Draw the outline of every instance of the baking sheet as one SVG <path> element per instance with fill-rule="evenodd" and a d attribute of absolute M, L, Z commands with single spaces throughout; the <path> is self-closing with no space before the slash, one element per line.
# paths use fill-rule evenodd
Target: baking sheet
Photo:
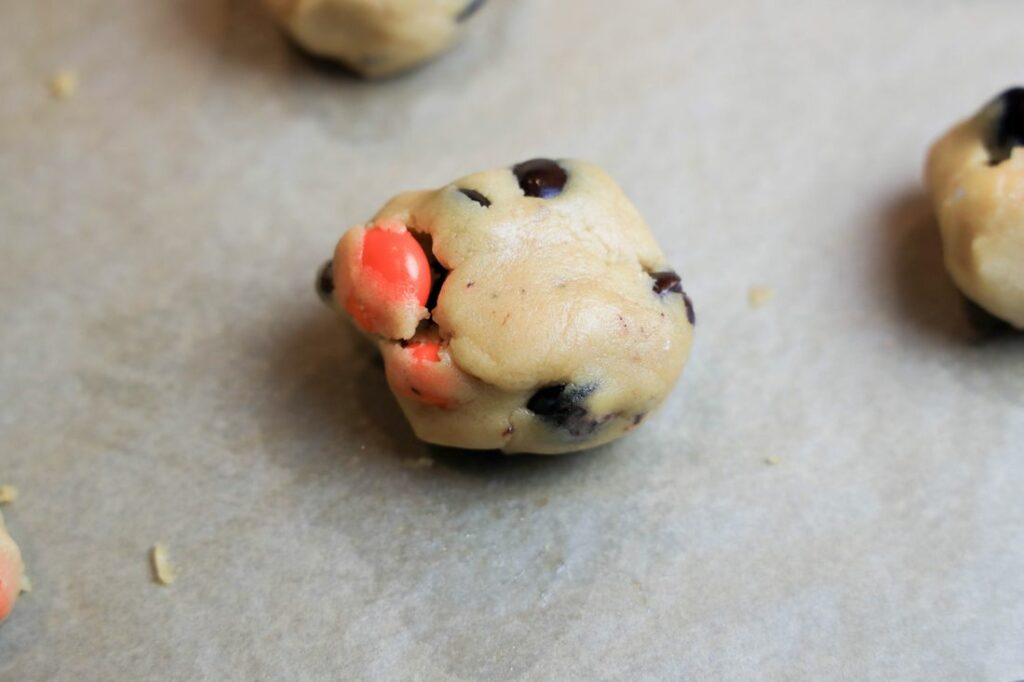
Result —
<path fill-rule="evenodd" d="M 491 0 L 458 51 L 406 78 L 369 85 L 317 67 L 289 48 L 253 2 L 241 0 L 1 0 L 0 10 L 0 477 L 22 493 L 3 513 L 24 552 L 34 587 L 0 630 L 0 680 L 318 680 L 760 679 L 1015 680 L 1024 671 L 1024 342 L 971 343 L 956 294 L 941 268 L 938 241 L 918 180 L 925 148 L 943 129 L 1022 77 L 1024 4 L 1002 0 L 731 1 L 695 0 Z M 605 165 L 644 212 L 698 306 L 697 342 L 684 378 L 659 416 L 620 443 L 578 457 L 499 459 L 431 449 L 412 438 L 368 350 L 317 303 L 311 279 L 344 228 L 371 215 L 390 195 L 538 155 L 582 157 Z M 182 574 L 170 588 L 153 583 L 146 552 L 161 540 Z M 79 90 L 64 102 L 52 99 L 45 81 L 60 68 L 78 72 Z M 755 311 L 746 300 L 753 284 L 774 288 L 775 299 Z"/>

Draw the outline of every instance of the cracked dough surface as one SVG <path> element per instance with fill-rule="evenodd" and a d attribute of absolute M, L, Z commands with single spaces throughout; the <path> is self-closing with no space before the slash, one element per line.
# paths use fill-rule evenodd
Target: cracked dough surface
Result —
<path fill-rule="evenodd" d="M 419 438 L 442 445 L 513 452 L 556 453 L 585 449 L 613 440 L 632 429 L 662 403 L 682 371 L 693 338 L 692 307 L 644 220 L 614 181 L 597 166 L 578 161 L 537 161 L 470 175 L 436 190 L 404 193 L 390 200 L 367 225 L 355 227 L 340 240 L 333 263 L 334 300 L 343 306 L 366 285 L 361 266 L 363 236 L 377 226 L 409 231 L 424 245 L 432 262 L 437 301 L 432 310 L 410 299 L 383 304 L 384 333 L 374 335 L 384 357 L 388 382 Z"/>
<path fill-rule="evenodd" d="M 460 35 L 462 23 L 482 4 L 479 0 L 266 0 L 268 7 L 285 29 L 298 44 L 313 54 L 339 61 L 355 71 L 369 77 L 383 77 L 406 70 L 450 48 Z"/>
<path fill-rule="evenodd" d="M 946 266 L 956 284 L 966 296 L 993 315 L 1024 330 L 1024 146 L 1020 142 L 1024 137 L 1021 110 L 1013 106 L 1013 97 L 1021 97 L 1024 93 L 1017 88 L 997 97 L 976 115 L 958 124 L 934 144 L 929 155 L 926 168 L 926 182 L 940 226 Z"/>

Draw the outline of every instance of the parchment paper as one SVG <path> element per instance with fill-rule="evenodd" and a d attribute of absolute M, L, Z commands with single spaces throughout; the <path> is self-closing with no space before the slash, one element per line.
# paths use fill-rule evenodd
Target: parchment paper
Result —
<path fill-rule="evenodd" d="M 918 181 L 928 142 L 1007 86 L 1024 81 L 1024 3 L 1007 0 L 573 0 L 491 0 L 458 51 L 407 77 L 377 84 L 356 82 L 299 56 L 250 0 L 0 0 L 0 481 L 18 485 L 22 497 L 3 512 L 25 555 L 34 587 L 0 630 L 0 680 L 38 680 L 1016 680 L 1024 674 L 1024 341 L 972 342 Z M 571 457 L 505 459 L 433 449 L 415 440 L 390 397 L 372 354 L 313 295 L 313 274 L 344 229 L 367 218 L 392 194 L 538 155 L 585 158 L 606 166 L 648 218 L 698 307 L 697 342 L 684 378 L 662 412 L 631 437 L 598 451 Z M 146 552 L 160 540 L 182 573 L 170 588 L 154 584 Z M 64 68 L 78 71 L 79 90 L 64 102 L 50 97 L 45 81 Z M 756 311 L 746 301 L 751 285 L 772 287 L 776 298 Z"/>

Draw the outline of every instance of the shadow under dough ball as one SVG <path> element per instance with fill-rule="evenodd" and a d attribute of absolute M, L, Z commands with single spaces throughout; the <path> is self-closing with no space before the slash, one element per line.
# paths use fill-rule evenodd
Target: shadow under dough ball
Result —
<path fill-rule="evenodd" d="M 468 176 L 435 190 L 408 192 L 394 197 L 368 223 L 352 228 L 340 239 L 333 258 L 317 275 L 317 291 L 325 301 L 346 314 L 380 349 L 389 386 L 418 437 L 427 442 L 460 448 L 553 454 L 581 450 L 612 441 L 635 428 L 663 402 L 681 373 L 691 345 L 695 316 L 679 275 L 670 268 L 642 217 L 614 181 L 598 167 L 580 161 L 537 159 Z"/>
<path fill-rule="evenodd" d="M 436 56 L 452 47 L 458 40 L 466 22 L 484 4 L 484 0 L 265 0 L 270 11 L 295 42 L 303 49 L 316 56 L 336 61 L 358 74 L 368 78 L 386 77 L 405 71 Z"/>
<path fill-rule="evenodd" d="M 1024 88 L 1016 87 L 1003 92 L 971 117 L 957 124 L 933 145 L 927 159 L 925 179 L 941 232 L 945 264 L 954 281 L 967 298 L 995 317 L 1018 329 L 1024 329 L 1024 202 L 1020 199 L 1024 194 Z"/>

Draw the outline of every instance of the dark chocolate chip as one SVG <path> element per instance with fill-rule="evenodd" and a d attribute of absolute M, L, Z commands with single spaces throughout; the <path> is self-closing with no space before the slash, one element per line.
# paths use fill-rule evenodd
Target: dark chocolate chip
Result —
<path fill-rule="evenodd" d="M 456 21 L 463 22 L 472 16 L 484 4 L 486 0 L 470 0 L 460 13 L 456 17 Z"/>
<path fill-rule="evenodd" d="M 687 313 L 687 318 L 692 327 L 695 325 L 696 319 L 694 306 L 689 296 L 683 291 L 682 293 Z"/>
<path fill-rule="evenodd" d="M 998 108 L 991 129 L 986 136 L 985 142 L 989 152 L 992 165 L 996 165 L 1010 158 L 1014 148 L 1024 146 L 1024 87 L 1015 87 L 1004 92 L 995 99 L 989 106 Z"/>
<path fill-rule="evenodd" d="M 667 293 L 674 293 L 683 294 L 680 276 L 673 271 L 661 271 L 650 273 L 650 277 L 654 280 L 653 290 L 656 294 L 661 295 Z"/>
<path fill-rule="evenodd" d="M 687 318 L 691 325 L 695 324 L 696 318 L 693 303 L 682 287 L 681 280 L 678 274 L 670 270 L 649 273 L 649 275 L 654 281 L 652 289 L 657 295 L 662 296 L 669 293 L 673 293 L 682 295 L 687 313 Z"/>
<path fill-rule="evenodd" d="M 563 190 L 568 178 L 566 171 L 555 161 L 548 159 L 533 159 L 513 166 L 513 172 L 517 178 L 520 186 L 526 196 L 548 199 L 558 196 Z"/>
<path fill-rule="evenodd" d="M 333 259 L 327 261 L 320 269 L 317 276 L 316 285 L 317 292 L 322 301 L 330 305 L 335 287 L 333 272 Z"/>
<path fill-rule="evenodd" d="M 593 384 L 580 385 L 568 384 L 556 384 L 544 387 L 535 392 L 527 404 L 527 408 L 545 422 L 564 430 L 574 437 L 585 437 L 593 434 L 607 420 L 594 418 L 584 405 L 585 401 L 598 387 Z"/>
<path fill-rule="evenodd" d="M 492 202 L 484 195 L 478 191 L 471 189 L 459 188 L 459 192 L 480 205 L 485 208 L 491 206 Z"/>
<path fill-rule="evenodd" d="M 968 323 L 978 337 L 982 339 L 1005 335 L 1012 332 L 1013 328 L 1009 323 L 998 317 L 968 298 L 964 297 L 964 309 Z"/>

